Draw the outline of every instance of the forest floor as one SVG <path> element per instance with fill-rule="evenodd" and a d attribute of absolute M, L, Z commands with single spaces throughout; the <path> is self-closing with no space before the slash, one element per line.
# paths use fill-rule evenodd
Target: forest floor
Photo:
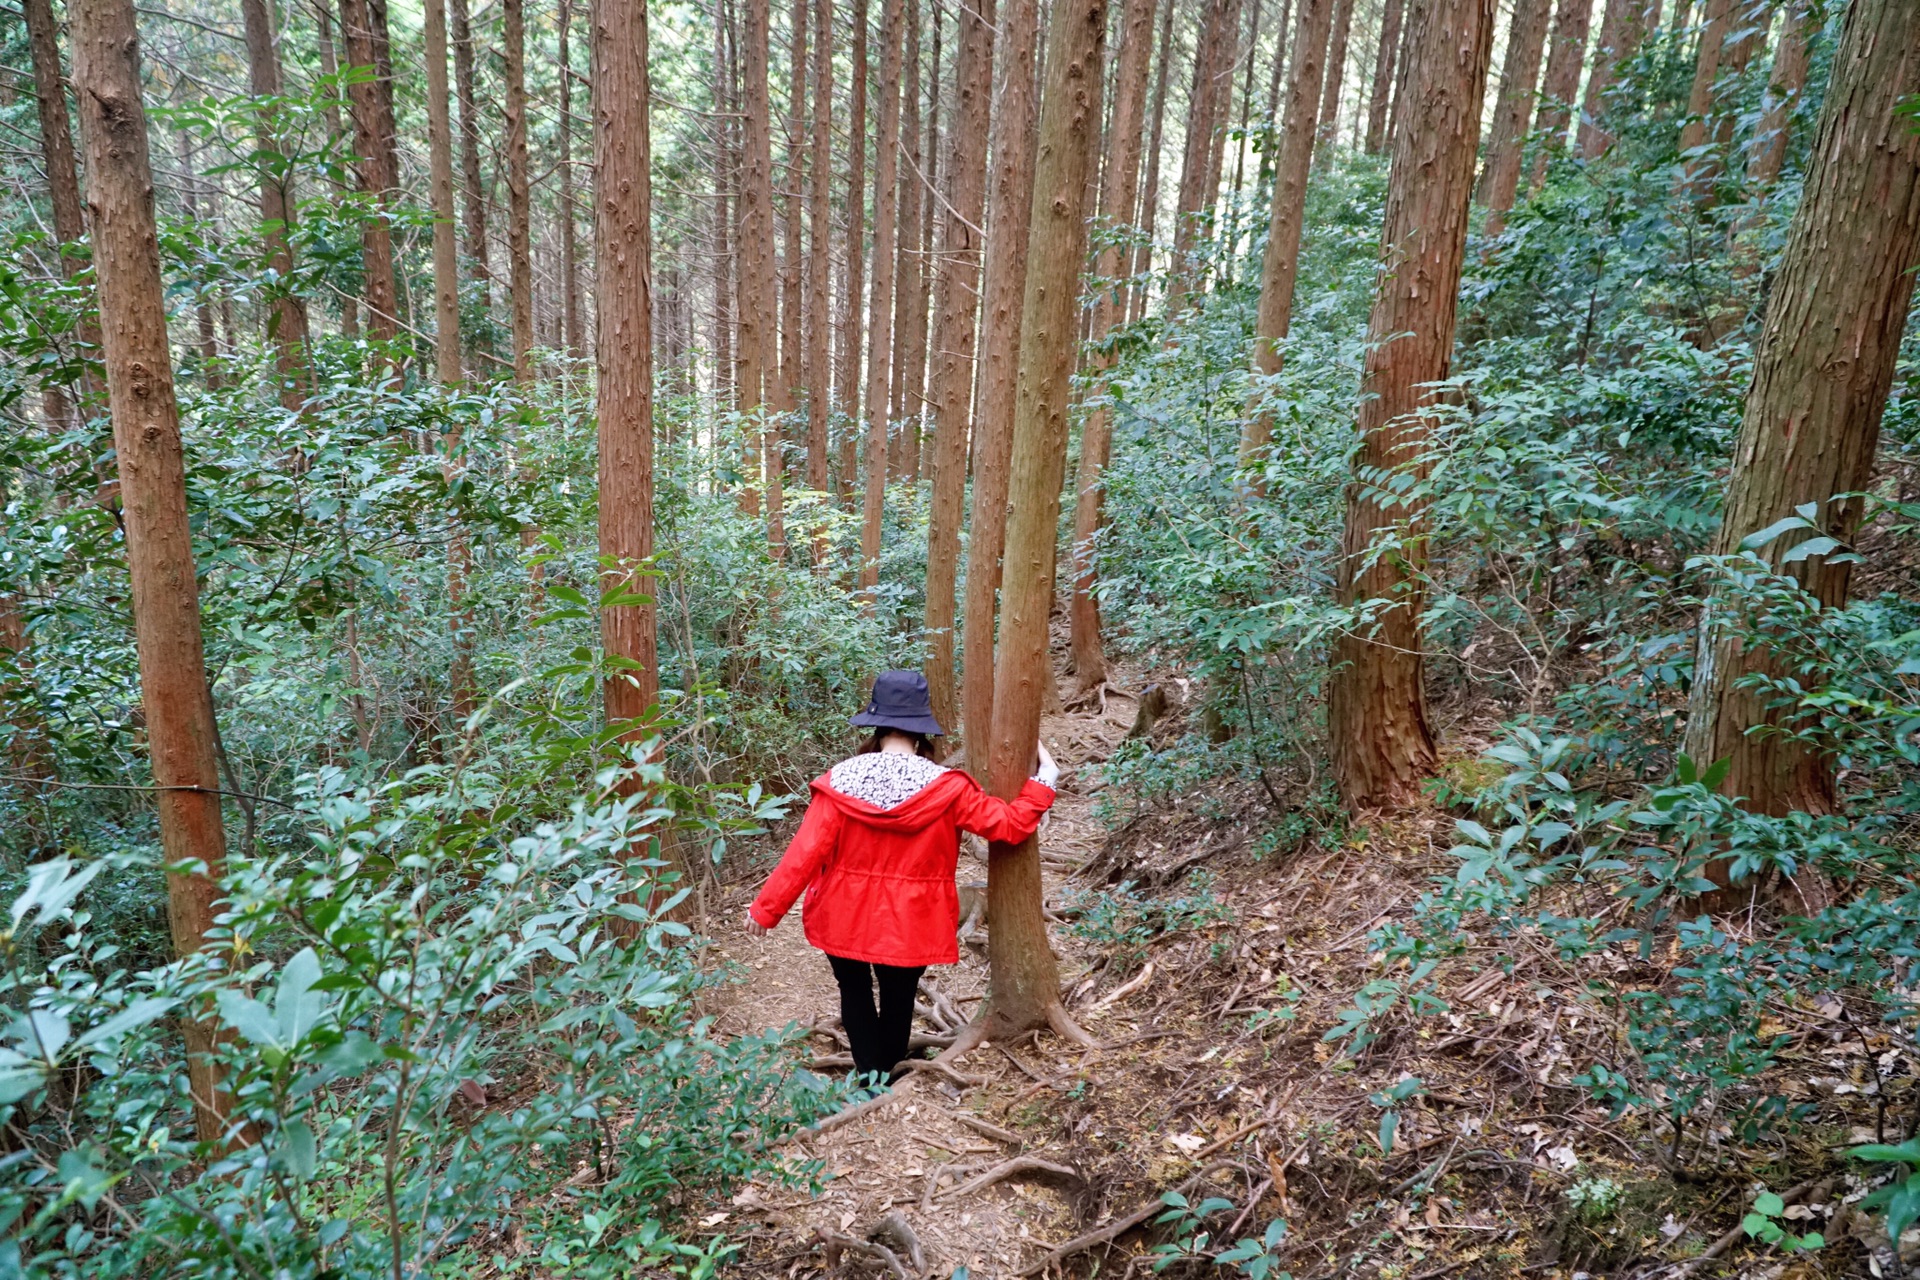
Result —
<path fill-rule="evenodd" d="M 1858 1108 L 1886 1039 L 1849 1033 L 1844 1010 L 1781 1011 L 1794 1036 L 1778 1092 L 1827 1104 L 1811 1124 L 1742 1140 L 1735 1117 L 1711 1114 L 1673 1144 L 1663 1116 L 1612 1118 L 1574 1078 L 1585 1063 L 1618 1056 L 1620 1011 L 1594 997 L 1597 978 L 1620 986 L 1670 980 L 1672 959 L 1600 973 L 1567 965 L 1537 936 L 1508 940 L 1530 962 L 1507 970 L 1470 951 L 1442 971 L 1449 1010 L 1423 1019 L 1399 1018 L 1357 1056 L 1323 1038 L 1368 982 L 1393 976 L 1366 941 L 1380 923 L 1405 916 L 1431 876 L 1448 869 L 1453 815 L 1440 809 L 1357 827 L 1261 860 L 1254 842 L 1276 817 L 1262 789 L 1226 782 L 1147 807 L 1113 830 L 1096 813 L 1097 765 L 1127 736 L 1137 704 L 1117 695 L 1099 705 L 1047 715 L 1042 732 L 1064 768 L 1061 794 L 1043 838 L 1049 908 L 1082 922 L 1052 926 L 1071 1013 L 1102 1045 L 1085 1051 L 1049 1033 L 973 1049 L 947 1073 L 920 1071 L 887 1104 L 788 1147 L 795 1161 L 819 1161 L 823 1189 L 755 1182 L 703 1220 L 746 1246 L 733 1271 L 752 1276 L 1024 1276 L 1148 1276 L 1159 1247 L 1209 1231 L 1212 1254 L 1284 1217 L 1290 1227 L 1276 1259 L 1293 1276 L 1426 1280 L 1449 1276 L 1584 1278 L 1741 1275 L 1760 1280 L 1898 1273 L 1865 1218 L 1843 1203 L 1849 1185 L 1835 1146 L 1874 1139 Z M 720 990 L 715 1005 L 723 1029 L 742 1034 L 799 1023 L 820 1071 L 842 1071 L 835 984 L 792 918 L 763 940 L 715 921 L 715 949 L 745 980 Z M 964 947 L 960 965 L 928 971 L 920 1033 L 950 1032 L 986 989 L 984 948 Z M 1828 1249 L 1792 1257 L 1747 1238 L 1740 1218 L 1760 1188 L 1782 1194 L 1794 1230 L 1825 1229 Z M 1124 883 L 1188 909 L 1179 928 L 1129 932 L 1123 915 L 1093 928 L 1086 896 Z M 1156 1224 L 1168 1190 L 1231 1202 L 1199 1229 Z M 729 886 L 718 920 L 738 920 L 758 881 Z M 1169 1276 L 1231 1274 L 1198 1259 L 1170 1263 Z M 960 881 L 985 882 L 985 864 L 963 855 Z M 1143 673 L 1121 672 L 1114 683 L 1138 693 Z M 897 1272 L 871 1238 L 902 1260 Z"/>

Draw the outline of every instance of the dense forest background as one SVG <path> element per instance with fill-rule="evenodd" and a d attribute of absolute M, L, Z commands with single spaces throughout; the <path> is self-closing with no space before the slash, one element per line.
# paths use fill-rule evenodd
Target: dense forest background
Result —
<path fill-rule="evenodd" d="M 0 1274 L 38 1276 L 960 1274 L 1522 1275 L 1896 1275 L 1920 1263 L 1917 818 L 1920 814 L 1920 329 L 1920 8 L 1907 0 L 713 0 L 289 0 L 8 0 L 0 12 L 0 894 L 13 904 L 0 944 Z M 930 1063 L 896 1099 L 858 1105 L 802 1025 L 727 1014 L 761 977 L 723 942 L 809 778 L 854 746 L 846 721 L 883 668 L 923 668 L 956 765 L 1009 794 L 1043 729 L 1068 767 L 1060 824 L 1036 843 L 976 850 L 968 995 L 929 994 Z M 811 1195 L 876 1169 L 808 1143 L 914 1105 L 950 1109 L 1015 1154 L 965 1195 L 1065 1180 L 1036 1223 L 955 1226 L 938 1170 L 834 1224 L 744 1226 L 761 1188 Z M 991 1247 L 944 1255 L 928 1220 Z"/>

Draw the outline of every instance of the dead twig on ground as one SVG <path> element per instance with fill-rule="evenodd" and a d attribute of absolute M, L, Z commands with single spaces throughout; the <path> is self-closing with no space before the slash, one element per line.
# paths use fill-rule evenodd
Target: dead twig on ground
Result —
<path fill-rule="evenodd" d="M 948 1113 L 958 1123 L 1009 1145 L 1018 1146 L 1023 1145 L 1023 1140 L 1013 1132 L 966 1113 Z"/>

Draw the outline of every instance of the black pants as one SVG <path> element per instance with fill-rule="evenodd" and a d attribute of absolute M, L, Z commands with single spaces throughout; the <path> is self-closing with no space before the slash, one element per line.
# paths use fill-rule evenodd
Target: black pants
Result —
<path fill-rule="evenodd" d="M 843 1024 L 858 1073 L 877 1073 L 887 1084 L 893 1082 L 895 1065 L 907 1057 L 918 984 L 925 967 L 907 968 L 827 956 L 840 990 Z M 874 1004 L 876 983 L 878 988 L 878 1005 Z"/>

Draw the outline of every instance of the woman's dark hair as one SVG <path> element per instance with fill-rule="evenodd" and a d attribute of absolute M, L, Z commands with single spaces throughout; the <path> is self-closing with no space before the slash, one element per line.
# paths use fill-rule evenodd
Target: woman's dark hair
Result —
<path fill-rule="evenodd" d="M 856 754 L 867 754 L 880 752 L 883 739 L 896 734 L 910 738 L 914 744 L 916 754 L 930 760 L 937 760 L 931 737 L 926 734 L 882 726 L 874 729 Z"/>

